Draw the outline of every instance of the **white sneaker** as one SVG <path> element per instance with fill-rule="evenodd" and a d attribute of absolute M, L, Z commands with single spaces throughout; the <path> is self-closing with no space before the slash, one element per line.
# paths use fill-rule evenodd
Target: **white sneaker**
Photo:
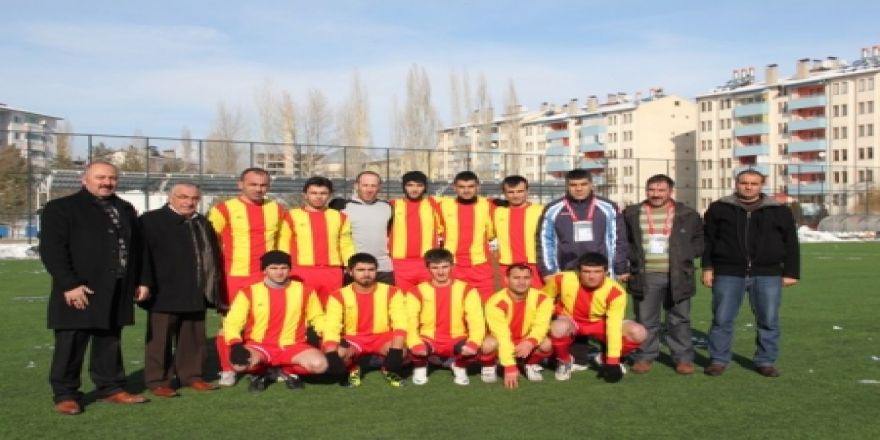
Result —
<path fill-rule="evenodd" d="M 413 384 L 418 385 L 423 385 L 428 383 L 428 378 L 427 373 L 428 369 L 426 365 L 421 367 L 415 367 L 413 370 L 413 374 L 411 379 Z"/>
<path fill-rule="evenodd" d="M 457 366 L 453 364 L 451 368 L 454 378 L 454 382 L 455 384 L 464 386 L 469 385 L 469 377 L 468 379 L 466 368 Z"/>
<path fill-rule="evenodd" d="M 571 368 L 572 372 L 576 372 L 585 371 L 589 369 L 589 365 L 580 364 L 574 363 L 572 363 L 572 367 Z"/>
<path fill-rule="evenodd" d="M 540 365 L 536 364 L 525 364 L 524 368 L 526 376 L 529 381 L 542 381 L 543 379 L 541 372 L 544 369 Z"/>
<path fill-rule="evenodd" d="M 571 362 L 567 363 L 559 362 L 555 371 L 555 376 L 556 380 L 561 381 L 566 381 L 571 378 L 572 364 Z"/>
<path fill-rule="evenodd" d="M 236 373 L 233 371 L 222 371 L 219 373 L 219 377 L 218 385 L 223 386 L 230 387 L 236 385 Z"/>
<path fill-rule="evenodd" d="M 481 369 L 481 378 L 482 382 L 487 383 L 496 383 L 498 379 L 497 368 L 495 364 L 491 366 L 483 366 Z"/>

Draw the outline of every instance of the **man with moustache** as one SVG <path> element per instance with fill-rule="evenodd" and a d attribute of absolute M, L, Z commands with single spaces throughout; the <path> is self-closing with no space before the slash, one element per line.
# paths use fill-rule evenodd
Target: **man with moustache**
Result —
<path fill-rule="evenodd" d="M 507 275 L 509 267 L 514 264 L 525 263 L 531 268 L 531 277 L 532 287 L 539 288 L 543 287 L 543 280 L 537 271 L 536 240 L 536 234 L 543 209 L 543 205 L 530 203 L 528 199 L 528 180 L 518 175 L 504 177 L 501 187 L 506 203 L 496 207 L 493 214 L 493 223 L 497 237 L 499 270 L 502 275 L 502 285 L 506 287 L 508 279 Z"/>
<path fill-rule="evenodd" d="M 82 412 L 81 372 L 86 350 L 91 343 L 89 372 L 101 401 L 122 404 L 146 403 L 145 397 L 125 392 L 126 377 L 123 365 L 120 339 L 122 327 L 133 324 L 133 301 L 141 301 L 150 297 L 147 288 L 137 288 L 141 252 L 136 213 L 132 205 L 115 195 L 119 172 L 114 164 L 96 160 L 87 166 L 82 177 L 82 189 L 75 194 L 50 201 L 44 207 L 41 217 L 40 257 L 52 280 L 51 293 L 48 302 L 48 327 L 54 331 L 55 347 L 52 357 L 50 377 L 56 412 L 66 415 L 76 415 Z"/>
<path fill-rule="evenodd" d="M 661 308 L 666 314 L 666 340 L 678 374 L 688 375 L 694 372 L 694 349 L 691 334 L 690 318 L 691 298 L 696 294 L 696 285 L 694 277 L 694 260 L 703 253 L 703 226 L 700 216 L 692 209 L 672 199 L 674 182 L 669 176 L 659 174 L 649 178 L 646 183 L 646 199 L 640 204 L 630 206 L 624 210 L 629 248 L 630 273 L 621 277 L 621 281 L 628 282 L 628 291 L 633 297 L 637 321 L 647 329 L 647 338 L 641 344 L 640 351 L 635 353 L 631 370 L 638 374 L 648 373 L 659 354 Z"/>
<path fill-rule="evenodd" d="M 408 171 L 401 177 L 404 194 L 403 198 L 391 200 L 392 212 L 392 224 L 389 232 L 388 245 L 394 271 L 395 286 L 407 291 L 421 282 L 430 280 L 430 275 L 424 263 L 423 254 L 433 248 L 439 247 L 442 239 L 443 227 L 438 201 L 434 197 L 426 195 L 428 187 L 427 176 L 420 171 Z"/>
<path fill-rule="evenodd" d="M 208 221 L 197 212 L 202 190 L 192 182 L 181 182 L 172 186 L 166 206 L 141 215 L 140 222 L 144 251 L 141 284 L 151 290 L 151 298 L 141 304 L 148 310 L 147 331 L 145 341 L 145 384 L 152 394 L 161 397 L 174 397 L 178 395 L 171 382 L 176 375 L 180 385 L 198 391 L 217 390 L 217 386 L 203 380 L 204 366 L 207 356 L 207 345 L 205 323 L 206 309 L 215 305 L 218 296 L 221 265 L 218 241 Z"/>
<path fill-rule="evenodd" d="M 749 169 L 736 174 L 736 192 L 713 202 L 705 213 L 705 247 L 702 258 L 703 284 L 712 289 L 712 306 L 713 318 L 709 333 L 709 345 L 710 365 L 703 371 L 710 376 L 721 376 L 732 358 L 734 325 L 744 294 L 748 294 L 757 329 L 757 348 L 753 359 L 757 373 L 774 379 L 780 373 L 774 365 L 778 355 L 779 327 L 779 309 L 781 305 L 782 288 L 796 285 L 800 275 L 799 245 L 795 221 L 790 208 L 760 192 L 766 177 L 758 171 Z"/>

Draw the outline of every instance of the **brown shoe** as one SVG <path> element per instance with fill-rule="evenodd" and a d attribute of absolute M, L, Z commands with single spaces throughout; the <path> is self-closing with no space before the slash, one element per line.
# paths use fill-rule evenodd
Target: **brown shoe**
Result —
<path fill-rule="evenodd" d="M 68 415 L 77 415 L 82 413 L 82 409 L 80 405 L 77 401 L 73 400 L 62 400 L 64 401 L 57 402 L 54 407 L 55 411 L 61 414 Z"/>
<path fill-rule="evenodd" d="M 187 386 L 197 391 L 209 391 L 218 390 L 219 386 L 208 382 L 199 380 L 191 383 Z"/>
<path fill-rule="evenodd" d="M 704 369 L 704 373 L 709 376 L 715 377 L 720 376 L 725 372 L 727 366 L 717 363 L 713 363 Z"/>
<path fill-rule="evenodd" d="M 781 376 L 779 372 L 774 366 L 770 365 L 768 366 L 761 366 L 756 368 L 758 373 L 765 377 L 774 378 Z"/>
<path fill-rule="evenodd" d="M 141 395 L 137 394 L 131 394 L 125 391 L 120 391 L 109 396 L 99 399 L 99 401 L 104 402 L 122 404 L 138 404 L 148 402 L 148 400 Z"/>
<path fill-rule="evenodd" d="M 676 373 L 683 375 L 689 375 L 693 374 L 695 370 L 695 365 L 691 362 L 681 362 L 676 365 L 675 369 Z"/>
<path fill-rule="evenodd" d="M 159 386 L 150 390 L 151 394 L 152 394 L 158 397 L 169 398 L 176 397 L 180 395 L 173 389 L 169 387 L 163 386 Z"/>
<path fill-rule="evenodd" d="M 631 370 L 632 372 L 638 374 L 645 374 L 651 371 L 652 366 L 651 362 L 645 361 L 637 361 L 632 365 Z"/>

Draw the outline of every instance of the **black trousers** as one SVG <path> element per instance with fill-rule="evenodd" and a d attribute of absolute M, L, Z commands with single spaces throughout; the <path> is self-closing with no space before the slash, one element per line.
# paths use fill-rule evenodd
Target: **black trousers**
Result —
<path fill-rule="evenodd" d="M 102 398 L 123 390 L 126 380 L 122 359 L 120 340 L 121 327 L 108 329 L 55 330 L 55 347 L 51 364 L 50 379 L 55 403 L 65 400 L 78 400 L 84 395 L 80 392 L 82 368 L 86 349 L 91 341 L 89 369 L 91 379 Z"/>
<path fill-rule="evenodd" d="M 145 368 L 144 373 L 146 386 L 151 389 L 161 386 L 169 387 L 175 375 L 182 386 L 187 386 L 194 382 L 203 380 L 203 369 L 207 355 L 205 321 L 206 311 L 183 313 L 167 313 L 153 312 L 149 313 L 145 343 Z"/>

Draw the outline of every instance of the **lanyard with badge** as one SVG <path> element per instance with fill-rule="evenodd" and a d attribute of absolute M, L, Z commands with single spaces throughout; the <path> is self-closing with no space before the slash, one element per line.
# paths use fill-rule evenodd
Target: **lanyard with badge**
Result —
<path fill-rule="evenodd" d="M 575 212 L 567 199 L 563 202 L 571 217 L 573 226 L 573 236 L 575 242 L 588 242 L 594 240 L 593 233 L 593 227 L 592 223 L 595 207 L 595 196 L 591 201 L 588 211 L 586 220 L 578 220 Z"/>
<path fill-rule="evenodd" d="M 656 233 L 653 222 L 652 208 L 650 204 L 645 204 L 646 222 L 648 226 L 648 245 L 646 251 L 647 254 L 665 254 L 668 252 L 669 240 L 673 215 L 674 205 L 670 201 L 667 205 L 663 231 L 662 234 Z"/>

